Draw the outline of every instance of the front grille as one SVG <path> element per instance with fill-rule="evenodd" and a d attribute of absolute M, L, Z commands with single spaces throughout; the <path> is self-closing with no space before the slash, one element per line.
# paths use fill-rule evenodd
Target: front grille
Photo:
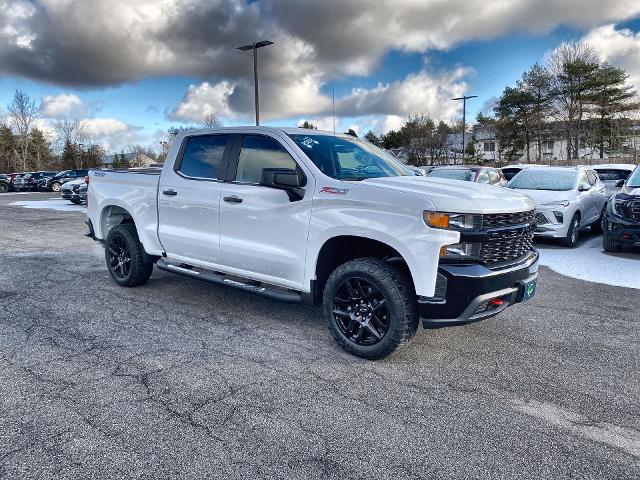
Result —
<path fill-rule="evenodd" d="M 490 265 L 514 261 L 529 253 L 533 248 L 533 232 L 537 223 L 549 223 L 545 216 L 539 213 L 537 214 L 533 211 L 505 214 L 489 214 L 483 216 L 483 224 L 486 235 L 481 245 L 480 262 L 486 265 Z"/>
<path fill-rule="evenodd" d="M 631 218 L 635 220 L 640 220 L 640 199 L 637 199 L 632 202 L 631 201 L 630 208 Z"/>
<path fill-rule="evenodd" d="M 483 215 L 483 226 L 485 229 L 506 227 L 517 225 L 529 224 L 535 219 L 535 213 L 532 209 L 531 211 L 502 214 L 489 214 Z"/>
<path fill-rule="evenodd" d="M 515 260 L 525 255 L 531 251 L 533 246 L 533 232 L 530 227 L 521 228 L 498 231 L 488 233 L 486 241 L 482 243 L 480 259 L 481 263 L 486 264 L 495 264 Z"/>

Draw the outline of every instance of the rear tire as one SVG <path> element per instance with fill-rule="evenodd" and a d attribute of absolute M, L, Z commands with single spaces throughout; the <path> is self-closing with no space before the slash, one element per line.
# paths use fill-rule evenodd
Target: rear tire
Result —
<path fill-rule="evenodd" d="M 132 287 L 141 285 L 147 282 L 153 271 L 153 263 L 145 261 L 146 253 L 138 237 L 136 228 L 134 224 L 129 223 L 115 226 L 110 230 L 105 243 L 105 256 L 107 267 L 112 278 L 118 285 L 126 287 Z"/>
<path fill-rule="evenodd" d="M 571 221 L 566 237 L 561 240 L 562 245 L 570 248 L 574 248 L 576 246 L 579 234 L 579 230 L 580 218 L 578 214 L 574 214 Z"/>
<path fill-rule="evenodd" d="M 53 182 L 51 185 L 51 191 L 54 192 L 59 192 L 61 187 L 61 184 L 57 182 Z"/>
<path fill-rule="evenodd" d="M 9 191 L 9 187 L 8 184 L 2 183 L 0 183 L 0 193 L 7 193 Z"/>
<path fill-rule="evenodd" d="M 377 258 L 362 258 L 346 262 L 335 269 L 328 279 L 324 289 L 323 304 L 328 327 L 339 345 L 348 352 L 359 357 L 372 360 L 381 359 L 391 354 L 415 335 L 418 324 L 417 300 L 410 281 L 400 270 Z"/>

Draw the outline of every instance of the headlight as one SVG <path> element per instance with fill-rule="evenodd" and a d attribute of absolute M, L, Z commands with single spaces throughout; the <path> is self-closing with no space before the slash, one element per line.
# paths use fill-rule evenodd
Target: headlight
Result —
<path fill-rule="evenodd" d="M 479 257 L 481 245 L 478 243 L 458 243 L 456 244 L 446 245 L 440 248 L 440 258 L 452 259 L 469 260 L 480 258 Z"/>
<path fill-rule="evenodd" d="M 623 194 L 621 195 L 619 194 L 610 198 L 612 199 L 610 200 L 612 212 L 617 215 L 626 218 L 628 214 L 629 210 L 629 205 L 631 197 L 627 195 Z"/>
<path fill-rule="evenodd" d="M 542 207 L 565 207 L 565 208 L 569 206 L 570 202 L 569 200 L 560 200 L 562 201 L 558 201 L 547 203 L 541 204 Z"/>
<path fill-rule="evenodd" d="M 425 211 L 423 215 L 424 221 L 429 227 L 441 229 L 458 230 L 467 230 L 480 229 L 482 224 L 482 219 L 481 215 L 436 212 L 430 211 Z"/>

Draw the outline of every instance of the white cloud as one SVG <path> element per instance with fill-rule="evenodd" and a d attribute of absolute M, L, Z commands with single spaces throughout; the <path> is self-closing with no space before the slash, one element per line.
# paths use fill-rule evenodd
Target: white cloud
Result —
<path fill-rule="evenodd" d="M 85 112 L 85 108 L 83 102 L 77 95 L 62 93 L 58 95 L 45 96 L 42 98 L 40 108 L 43 115 L 51 118 L 65 116 L 82 116 Z"/>
<path fill-rule="evenodd" d="M 426 112 L 438 119 L 451 120 L 461 107 L 450 99 L 465 93 L 467 86 L 463 78 L 472 73 L 470 69 L 457 68 L 449 72 L 431 73 L 424 69 L 419 72 L 407 75 L 404 79 L 386 84 L 380 84 L 371 89 L 357 88 L 344 97 L 335 99 L 335 114 L 340 117 L 358 117 L 370 115 L 381 115 L 400 118 L 413 113 Z M 330 130 L 332 126 L 332 99 L 321 92 L 322 83 L 308 78 L 282 85 L 277 88 L 272 87 L 261 93 L 261 116 L 267 120 L 308 114 L 310 120 L 320 128 Z M 177 105 L 170 117 L 176 119 L 195 122 L 203 120 L 209 113 L 214 113 L 218 116 L 239 117 L 246 113 L 244 109 L 234 110 L 231 95 L 240 87 L 225 82 L 214 85 L 204 82 L 199 85 L 191 85 L 182 101 Z M 394 124 L 399 123 L 394 120 L 388 120 Z"/>
<path fill-rule="evenodd" d="M 148 138 L 140 133 L 141 128 L 133 126 L 115 118 L 92 118 L 83 120 L 91 141 L 96 141 L 104 146 L 107 152 L 118 151 L 128 145 L 145 142 Z"/>
<path fill-rule="evenodd" d="M 233 116 L 233 112 L 229 109 L 229 97 L 233 92 L 235 87 L 228 82 L 224 81 L 213 85 L 207 82 L 204 82 L 198 85 L 190 85 L 185 95 L 182 100 L 170 114 L 171 119 L 186 121 L 194 121 L 199 122 L 204 120 L 208 115 L 213 114 L 219 117 L 226 117 Z"/>
<path fill-rule="evenodd" d="M 630 74 L 630 78 L 636 88 L 640 89 L 640 32 L 635 33 L 628 29 L 616 29 L 614 25 L 606 25 L 595 29 L 590 32 L 581 39 L 581 42 L 590 44 L 596 51 L 602 59 L 607 61 L 613 65 L 623 68 Z"/>

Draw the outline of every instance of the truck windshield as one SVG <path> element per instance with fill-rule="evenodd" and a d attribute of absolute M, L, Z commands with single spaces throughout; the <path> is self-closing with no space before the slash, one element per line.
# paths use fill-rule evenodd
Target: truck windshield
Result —
<path fill-rule="evenodd" d="M 636 188 L 640 188 L 640 167 L 636 167 L 636 168 L 631 175 L 628 180 L 627 185 L 629 187 Z"/>
<path fill-rule="evenodd" d="M 516 189 L 541 190 L 562 191 L 566 191 L 574 189 L 577 183 L 578 174 L 577 170 L 552 170 L 544 168 L 538 168 L 534 169 L 527 169 L 523 170 L 519 173 L 509 182 L 508 187 Z"/>
<path fill-rule="evenodd" d="M 289 136 L 317 167 L 325 174 L 333 178 L 343 180 L 361 180 L 369 178 L 400 176 L 414 176 L 413 172 L 388 154 L 369 143 L 356 138 L 327 135 L 301 134 L 289 134 Z"/>

